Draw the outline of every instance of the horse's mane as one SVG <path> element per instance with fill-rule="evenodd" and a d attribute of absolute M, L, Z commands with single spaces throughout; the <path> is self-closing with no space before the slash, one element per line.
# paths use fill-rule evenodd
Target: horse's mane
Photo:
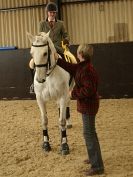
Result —
<path fill-rule="evenodd" d="M 51 49 L 51 51 L 55 53 L 56 51 L 56 50 L 52 41 L 49 36 L 49 33 L 42 32 L 38 33 L 43 37 L 44 41 L 46 37 L 46 41 L 48 41 L 50 49 Z"/>

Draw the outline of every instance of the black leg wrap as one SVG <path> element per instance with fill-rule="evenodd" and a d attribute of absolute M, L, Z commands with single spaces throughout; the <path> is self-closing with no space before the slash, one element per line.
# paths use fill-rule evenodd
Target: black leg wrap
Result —
<path fill-rule="evenodd" d="M 68 106 L 66 109 L 66 119 L 69 119 L 70 117 L 70 108 Z"/>
<path fill-rule="evenodd" d="M 50 147 L 49 141 L 48 130 L 46 129 L 47 130 L 43 130 L 43 136 L 47 136 L 48 140 L 48 142 L 43 142 L 42 148 L 46 151 L 49 152 L 51 149 L 51 145 Z"/>
<path fill-rule="evenodd" d="M 61 143 L 60 152 L 62 155 L 66 155 L 69 154 L 69 147 L 67 143 L 68 142 L 64 142 L 65 143 Z M 62 140 L 64 138 L 66 138 L 66 141 L 68 140 L 67 139 L 66 130 L 65 130 L 61 131 Z"/>
<path fill-rule="evenodd" d="M 43 136 L 47 136 L 48 140 L 49 140 L 48 132 L 47 128 L 46 130 L 43 130 Z"/>
<path fill-rule="evenodd" d="M 62 138 L 66 137 L 66 130 L 62 131 L 61 130 L 61 134 Z"/>
<path fill-rule="evenodd" d="M 45 130 L 43 130 L 43 136 L 48 136 L 48 133 L 47 129 Z"/>

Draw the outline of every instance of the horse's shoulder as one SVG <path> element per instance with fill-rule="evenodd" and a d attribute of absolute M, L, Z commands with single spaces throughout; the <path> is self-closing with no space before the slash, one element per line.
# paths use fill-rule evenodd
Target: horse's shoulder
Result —
<path fill-rule="evenodd" d="M 62 80 L 63 79 L 64 80 L 68 80 L 70 76 L 69 73 L 59 66 L 57 64 L 56 68 L 56 72 L 58 76 L 58 78 Z"/>

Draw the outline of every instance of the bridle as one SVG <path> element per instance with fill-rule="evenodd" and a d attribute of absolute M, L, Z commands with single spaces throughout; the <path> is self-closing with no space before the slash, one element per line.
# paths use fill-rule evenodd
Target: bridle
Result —
<path fill-rule="evenodd" d="M 50 56 L 51 50 L 49 46 L 49 45 L 48 41 L 46 44 L 38 45 L 36 45 L 32 44 L 33 47 L 41 47 L 48 46 L 48 59 L 46 64 L 40 64 L 36 65 L 35 63 L 35 67 L 39 67 L 38 68 L 42 67 L 46 67 L 48 70 L 51 69 L 51 63 Z"/>

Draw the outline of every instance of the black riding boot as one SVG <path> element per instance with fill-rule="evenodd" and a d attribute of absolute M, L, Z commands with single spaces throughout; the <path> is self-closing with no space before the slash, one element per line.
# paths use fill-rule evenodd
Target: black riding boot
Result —
<path fill-rule="evenodd" d="M 32 81 L 32 83 L 30 87 L 30 94 L 34 94 L 34 72 L 35 74 L 34 69 L 32 69 L 30 68 L 31 75 Z"/>

